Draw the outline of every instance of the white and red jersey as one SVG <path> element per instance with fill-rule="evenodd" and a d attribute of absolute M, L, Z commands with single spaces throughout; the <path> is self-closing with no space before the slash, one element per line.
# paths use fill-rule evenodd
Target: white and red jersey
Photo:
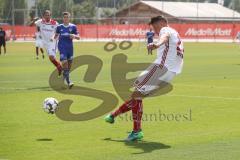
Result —
<path fill-rule="evenodd" d="M 240 32 L 238 32 L 236 38 L 236 39 L 240 40 Z"/>
<path fill-rule="evenodd" d="M 169 34 L 169 40 L 166 44 L 159 47 L 157 51 L 157 58 L 155 62 L 154 63 L 158 64 L 161 66 L 165 66 L 168 70 L 176 73 L 177 74 L 181 73 L 183 65 L 183 55 L 184 51 L 183 44 L 177 31 L 170 27 L 163 27 L 160 32 L 159 34 L 159 38 L 160 37 L 165 34 Z"/>
<path fill-rule="evenodd" d="M 47 22 L 43 19 L 41 19 L 35 22 L 36 26 L 40 28 L 40 32 L 42 39 L 42 41 L 48 43 L 54 35 L 57 27 L 58 25 L 57 21 L 51 19 L 49 22 Z"/>

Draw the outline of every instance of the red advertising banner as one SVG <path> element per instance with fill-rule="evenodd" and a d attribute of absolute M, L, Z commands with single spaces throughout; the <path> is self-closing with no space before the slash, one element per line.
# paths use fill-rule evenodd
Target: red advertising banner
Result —
<path fill-rule="evenodd" d="M 101 39 L 105 38 L 124 39 L 141 39 L 145 37 L 145 34 L 149 29 L 148 25 L 99 25 L 92 24 L 88 25 L 78 25 L 78 29 L 82 39 Z M 202 24 L 191 24 L 170 24 L 170 26 L 174 28 L 179 32 L 181 37 L 185 39 L 235 39 L 236 35 L 240 30 L 240 24 Z M 25 26 L 1 26 L 6 30 L 8 38 L 13 38 L 15 34 L 15 39 L 27 39 L 32 38 L 35 34 L 35 27 Z"/>

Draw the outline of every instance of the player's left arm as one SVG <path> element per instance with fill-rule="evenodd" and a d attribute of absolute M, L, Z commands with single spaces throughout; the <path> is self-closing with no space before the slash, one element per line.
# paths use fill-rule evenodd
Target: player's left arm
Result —
<path fill-rule="evenodd" d="M 73 30 L 73 32 L 74 33 L 70 34 L 70 36 L 72 39 L 76 39 L 79 40 L 80 38 L 80 36 L 77 30 L 77 29 L 76 25 Z"/>
<path fill-rule="evenodd" d="M 5 30 L 4 32 L 4 38 L 6 42 L 7 40 L 7 36 Z"/>
<path fill-rule="evenodd" d="M 152 43 L 148 45 L 148 48 L 154 50 L 152 49 L 157 49 L 158 48 L 162 45 L 168 42 L 170 37 L 170 34 L 169 33 L 165 33 L 163 34 L 162 34 L 157 43 Z"/>

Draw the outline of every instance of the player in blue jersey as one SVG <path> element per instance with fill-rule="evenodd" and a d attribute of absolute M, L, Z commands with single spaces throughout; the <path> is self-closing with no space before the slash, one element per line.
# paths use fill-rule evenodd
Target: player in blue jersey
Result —
<path fill-rule="evenodd" d="M 70 90 L 72 88 L 74 84 L 71 81 L 69 77 L 71 66 L 73 59 L 73 39 L 75 39 L 79 40 L 80 38 L 77 29 L 76 25 L 70 23 L 70 16 L 71 16 L 69 12 L 64 12 L 63 15 L 63 24 L 58 25 L 56 31 L 54 38 L 55 39 L 59 39 L 58 45 L 58 49 L 60 53 L 60 60 L 62 64 L 63 70 L 63 75 L 64 81 L 68 86 Z"/>
<path fill-rule="evenodd" d="M 147 41 L 147 44 L 153 43 L 154 33 L 150 27 L 150 32 L 149 30 L 146 34 Z M 152 56 L 152 49 L 149 49 L 148 47 L 148 54 L 151 54 Z"/>

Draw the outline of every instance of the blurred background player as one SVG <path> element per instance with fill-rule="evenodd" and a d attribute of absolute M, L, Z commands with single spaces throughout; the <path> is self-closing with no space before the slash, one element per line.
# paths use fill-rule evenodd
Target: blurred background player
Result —
<path fill-rule="evenodd" d="M 150 28 L 150 30 L 146 33 L 147 43 L 148 44 L 153 43 L 154 33 L 152 30 L 152 28 Z M 147 48 L 148 50 L 148 54 L 151 54 L 152 56 L 152 49 Z"/>
<path fill-rule="evenodd" d="M 54 38 L 55 39 L 59 39 L 58 45 L 58 49 L 60 53 L 60 60 L 62 64 L 63 70 L 63 72 L 64 82 L 69 86 L 70 90 L 73 86 L 74 85 L 70 79 L 69 75 L 73 58 L 73 39 L 80 39 L 77 29 L 76 25 L 70 23 L 70 16 L 71 16 L 69 12 L 64 12 L 63 15 L 63 24 L 58 25 L 56 31 Z"/>
<path fill-rule="evenodd" d="M 57 46 L 57 41 L 54 40 L 53 37 L 55 33 L 56 29 L 58 25 L 58 24 L 55 20 L 51 19 L 51 12 L 48 10 L 46 10 L 43 15 L 43 18 L 35 22 L 35 23 L 37 27 L 37 32 L 40 32 L 40 35 L 42 39 L 43 48 L 45 48 L 49 56 L 49 60 L 55 65 L 58 70 L 59 75 L 61 75 L 62 69 L 62 67 L 60 63 L 56 58 Z"/>
<path fill-rule="evenodd" d="M 39 57 L 39 49 L 40 51 L 42 54 L 42 56 L 43 60 L 45 56 L 44 55 L 43 46 L 42 42 L 42 38 L 40 34 L 40 32 L 36 32 L 35 35 L 34 39 L 35 38 L 36 53 L 36 57 L 37 55 L 36 59 L 39 59 L 38 55 Z"/>
<path fill-rule="evenodd" d="M 152 18 L 150 23 L 153 27 L 155 33 L 159 34 L 159 40 L 155 43 L 150 43 L 148 46 L 149 49 L 157 49 L 157 57 L 155 61 L 143 72 L 140 75 L 137 79 L 134 84 L 135 90 L 132 94 L 129 100 L 127 101 L 115 111 L 105 117 L 105 121 L 109 123 L 114 123 L 114 119 L 119 115 L 127 112 L 131 110 L 133 119 L 133 131 L 129 135 L 126 140 L 129 141 L 140 140 L 143 138 L 143 134 L 141 126 L 141 122 L 143 111 L 143 107 L 142 98 L 146 97 L 165 85 L 170 83 L 171 81 L 176 75 L 181 73 L 183 64 L 183 44 L 179 37 L 178 32 L 172 28 L 168 26 L 168 22 L 167 19 L 161 16 L 156 17 Z"/>
<path fill-rule="evenodd" d="M 0 27 L 0 54 L 1 56 L 1 51 L 3 49 L 1 49 L 3 45 L 4 50 L 4 54 L 6 54 L 6 33 L 3 29 L 3 28 Z"/>
<path fill-rule="evenodd" d="M 237 34 L 236 38 L 239 43 L 240 43 L 240 30 Z"/>

